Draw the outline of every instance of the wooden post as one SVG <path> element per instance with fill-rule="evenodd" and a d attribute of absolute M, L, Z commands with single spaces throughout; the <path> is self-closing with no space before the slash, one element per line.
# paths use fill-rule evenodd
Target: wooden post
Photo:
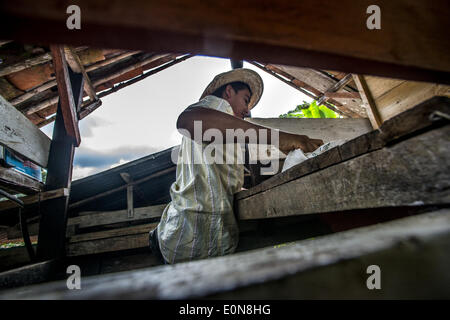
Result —
<path fill-rule="evenodd" d="M 84 81 L 83 80 L 83 75 L 74 73 L 66 65 L 67 76 L 70 81 L 70 86 L 66 86 L 67 90 L 64 95 L 60 96 L 50 150 L 48 165 L 48 172 L 45 190 L 52 190 L 62 188 L 67 188 L 70 190 L 74 152 L 76 141 L 73 136 L 70 136 L 65 125 L 64 117 L 75 111 L 82 98 Z M 41 218 L 38 241 L 37 256 L 39 260 L 45 260 L 62 257 L 65 253 L 65 239 L 67 219 L 68 204 L 69 196 L 65 196 L 47 201 L 41 204 Z M 76 105 L 64 104 L 64 99 L 69 99 L 75 102 Z M 59 88 L 60 83 L 59 81 L 57 64 L 55 63 Z M 75 109 L 70 110 L 63 110 L 68 106 Z"/>
<path fill-rule="evenodd" d="M 122 178 L 127 184 L 127 214 L 128 218 L 133 218 L 134 216 L 134 206 L 133 187 L 132 180 L 129 174 L 127 173 L 120 173 L 120 174 Z"/>

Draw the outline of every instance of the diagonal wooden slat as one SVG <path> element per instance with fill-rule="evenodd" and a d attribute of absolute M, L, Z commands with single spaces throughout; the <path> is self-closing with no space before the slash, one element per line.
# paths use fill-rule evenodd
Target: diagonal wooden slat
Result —
<path fill-rule="evenodd" d="M 68 135 L 74 138 L 76 147 L 80 145 L 81 139 L 78 124 L 78 118 L 76 112 L 76 103 L 73 96 L 71 83 L 69 77 L 67 63 L 64 54 L 63 47 L 56 45 L 52 45 L 51 48 L 54 64 L 56 80 L 57 80 L 59 97 L 61 104 L 62 114 L 63 112 L 64 125 Z"/>

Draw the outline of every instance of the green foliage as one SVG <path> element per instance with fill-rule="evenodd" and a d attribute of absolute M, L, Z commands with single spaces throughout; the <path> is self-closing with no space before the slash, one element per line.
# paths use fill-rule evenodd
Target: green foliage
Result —
<path fill-rule="evenodd" d="M 311 103 L 304 101 L 294 109 L 285 114 L 278 116 L 281 118 L 340 118 L 339 114 L 336 113 L 323 105 L 318 106 L 315 100 Z"/>

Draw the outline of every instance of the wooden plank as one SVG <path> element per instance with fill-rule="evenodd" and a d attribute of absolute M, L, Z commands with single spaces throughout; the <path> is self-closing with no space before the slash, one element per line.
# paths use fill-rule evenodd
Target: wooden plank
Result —
<path fill-rule="evenodd" d="M 65 253 L 65 243 L 68 207 L 69 197 L 62 197 L 44 202 L 40 207 L 41 215 L 37 253 L 38 260 L 46 260 L 63 257 Z M 47 178 L 45 188 L 49 190 L 61 188 L 70 188 L 72 177 L 73 160 L 76 141 L 72 137 L 68 135 L 64 121 L 63 111 L 61 102 L 59 102 L 56 117 L 50 151 Z M 66 68 L 68 72 L 71 90 L 69 94 L 76 103 L 80 103 L 83 92 L 83 78 L 81 74 L 76 74 Z M 75 104 L 73 111 L 77 110 L 78 106 Z"/>
<path fill-rule="evenodd" d="M 0 30 L 0 37 L 35 43 L 85 43 L 89 45 L 113 48 L 141 49 L 150 52 L 186 52 L 231 58 L 274 62 L 278 64 L 304 66 L 318 69 L 342 71 L 349 73 L 368 74 L 449 84 L 450 63 L 448 58 L 449 48 L 448 38 L 450 7 L 447 0 L 405 2 L 380 0 L 382 23 L 381 30 L 370 30 L 365 26 L 370 15 L 365 12 L 373 2 L 345 0 L 338 2 L 319 0 L 294 1 L 287 0 L 267 1 L 244 5 L 238 0 L 208 4 L 207 8 L 202 0 L 194 0 L 187 3 L 181 0 L 171 0 L 158 3 L 139 1 L 132 6 L 126 3 L 114 2 L 105 9 L 100 0 L 81 0 L 77 3 L 83 10 L 83 28 L 75 31 L 59 27 L 65 25 L 67 16 L 61 12 L 62 6 L 57 2 L 48 0 L 37 2 L 30 0 L 20 0 L 20 3 L 2 2 L 3 21 L 8 27 Z M 114 34 L 114 37 L 105 37 L 104 34 Z M 429 11 L 434 14 L 417 14 Z M 316 21 L 327 21 L 320 24 Z"/>
<path fill-rule="evenodd" d="M 60 46 L 51 45 L 51 49 L 55 71 L 55 76 L 57 81 L 59 98 L 61 105 L 61 110 L 63 114 L 64 124 L 67 134 L 75 140 L 75 146 L 79 146 L 81 142 L 81 139 L 78 125 L 77 110 L 78 101 L 75 101 L 69 76 L 63 48 Z"/>
<path fill-rule="evenodd" d="M 299 68 L 290 66 L 274 65 L 267 65 L 264 70 L 269 69 L 270 71 L 278 73 L 291 80 L 290 82 L 307 90 L 313 92 L 315 96 L 305 93 L 307 95 L 311 97 L 315 100 L 320 100 L 320 99 L 328 89 L 333 87 L 339 82 L 317 70 L 305 68 Z M 330 109 L 337 112 L 353 118 L 364 118 L 367 116 L 365 110 L 361 106 L 360 99 L 345 99 L 345 101 L 340 101 L 335 99 L 329 98 L 328 101 L 321 102 Z M 344 88 L 344 92 L 350 92 L 348 88 Z M 330 106 L 329 102 L 335 106 Z M 337 107 L 338 111 L 335 110 Z M 282 81 L 284 80 L 280 77 Z"/>
<path fill-rule="evenodd" d="M 94 240 L 131 235 L 138 234 L 147 233 L 157 227 L 158 223 L 153 223 L 151 224 L 146 224 L 135 226 L 123 228 L 119 228 L 110 230 L 81 234 L 72 236 L 68 239 L 69 243 L 75 243 Z"/>
<path fill-rule="evenodd" d="M 60 263 L 56 260 L 51 260 L 24 266 L 16 269 L 10 270 L 0 273 L 0 286 L 2 289 L 25 286 L 44 282 L 51 280 L 55 273 L 56 273 Z"/>
<path fill-rule="evenodd" d="M 371 93 L 373 98 L 376 99 L 390 90 L 396 87 L 405 82 L 405 80 L 402 80 L 390 78 L 377 77 L 369 76 L 365 76 L 365 79 L 368 87 Z"/>
<path fill-rule="evenodd" d="M 367 113 L 372 125 L 373 129 L 378 129 L 382 123 L 382 120 L 378 110 L 376 102 L 375 102 L 364 78 L 364 76 L 360 75 L 353 75 L 356 84 L 362 100 L 366 108 Z"/>
<path fill-rule="evenodd" d="M 239 219 L 255 219 L 359 209 L 395 206 L 428 205 L 448 205 L 450 201 L 450 193 L 447 187 L 450 175 L 450 126 L 444 126 L 425 133 L 383 149 L 366 154 L 277 186 L 262 192 L 237 201 Z"/>
<path fill-rule="evenodd" d="M 167 204 L 159 205 L 146 207 L 136 208 L 134 210 L 134 217 L 128 219 L 127 210 L 121 210 L 105 212 L 87 212 L 82 215 L 68 219 L 68 226 L 74 225 L 78 225 L 79 228 L 83 228 L 117 223 L 131 221 L 136 221 L 154 218 L 159 218 Z"/>
<path fill-rule="evenodd" d="M 243 253 L 154 268 L 148 268 L 92 277 L 84 280 L 82 290 L 67 290 L 66 279 L 51 283 L 5 291 L 0 294 L 0 299 L 83 299 L 87 300 L 102 299 L 122 299 L 129 296 L 138 299 L 197 299 L 201 298 L 246 299 L 250 298 L 273 299 L 309 299 L 314 298 L 347 299 L 368 299 L 381 298 L 390 299 L 445 298 L 449 296 L 450 280 L 444 275 L 450 262 L 449 255 L 450 213 L 448 209 L 436 211 L 383 223 L 305 240 L 297 241 L 278 246 L 272 246 Z M 381 269 L 381 290 L 368 290 L 367 281 L 370 276 L 366 271 L 369 265 L 378 265 Z M 144 283 L 149 290 L 143 290 Z M 178 308 L 173 314 L 178 314 Z"/>
<path fill-rule="evenodd" d="M 340 140 L 349 140 L 366 133 L 372 130 L 370 123 L 367 119 L 355 119 L 351 118 L 339 119 L 306 119 L 284 118 L 248 118 L 247 121 L 260 125 L 285 131 L 290 133 L 307 135 L 312 138 L 321 139 L 325 142 Z"/>
<path fill-rule="evenodd" d="M 375 130 L 358 137 L 339 146 L 339 151 L 342 161 L 347 160 L 371 151 L 379 150 L 387 144 L 408 135 L 434 125 L 430 115 L 437 111 L 450 115 L 450 100 L 445 97 L 434 97 L 384 122 L 380 130 Z M 319 169 L 319 164 L 314 158 L 306 161 L 284 172 L 274 176 L 251 188 L 235 194 L 235 199 L 239 200 L 263 191 L 313 172 Z"/>
<path fill-rule="evenodd" d="M 140 248 L 147 247 L 149 244 L 149 237 L 148 232 L 144 233 L 101 239 L 90 241 L 81 242 L 69 244 L 67 248 L 67 256 L 74 256 L 90 254 L 94 254 L 106 252 L 110 252 L 124 250 Z"/>
<path fill-rule="evenodd" d="M 106 76 L 100 79 L 93 81 L 93 87 L 97 87 L 104 83 L 119 77 L 122 75 L 137 69 L 141 67 L 145 67 L 145 66 L 154 62 L 156 63 L 159 61 L 163 62 L 164 61 L 169 60 L 169 61 L 177 57 L 172 54 L 160 54 L 158 55 L 154 55 L 142 61 L 140 61 L 132 65 L 126 67 L 113 73 Z"/>
<path fill-rule="evenodd" d="M 36 180 L 26 176 L 10 168 L 5 168 L 0 166 L 0 182 L 2 185 L 2 187 L 7 187 L 8 189 L 27 194 L 37 192 L 43 189 L 44 185 L 40 182 Z"/>
<path fill-rule="evenodd" d="M 324 97 L 328 98 L 341 99 L 360 99 L 360 95 L 359 92 L 325 92 L 324 95 Z"/>
<path fill-rule="evenodd" d="M 125 189 L 128 187 L 125 185 L 113 189 L 108 191 L 103 192 L 94 196 L 78 201 L 70 204 L 71 209 L 100 198 L 117 192 Z M 160 176 L 173 171 L 177 169 L 175 165 L 174 167 L 168 168 L 155 173 L 146 177 L 140 179 L 133 182 L 133 185 L 137 185 L 144 182 Z"/>
<path fill-rule="evenodd" d="M 65 54 L 66 58 L 70 57 L 72 62 L 71 67 L 74 72 L 82 73 L 84 78 L 84 89 L 85 91 L 88 95 L 91 101 L 95 101 L 99 99 L 98 98 L 96 94 L 96 92 L 84 67 L 78 56 L 74 51 L 72 48 L 65 46 L 64 49 Z"/>
<path fill-rule="evenodd" d="M 40 201 L 41 202 L 51 199 L 59 198 L 61 197 L 65 197 L 69 195 L 69 189 L 67 188 L 59 188 L 61 189 L 52 190 L 29 196 L 22 197 L 20 198 L 24 203 L 25 205 L 29 205 Z M 4 201 L 0 202 L 0 211 L 7 210 L 9 209 L 18 207 L 18 205 L 14 202 L 10 200 L 6 200 L 8 201 Z"/>
<path fill-rule="evenodd" d="M 0 143 L 43 167 L 47 167 L 49 151 L 50 149 L 50 139 L 29 120 L 21 113 L 2 97 L 0 95 Z"/>
<path fill-rule="evenodd" d="M 317 100 L 317 105 L 321 105 L 324 101 L 326 101 L 328 97 L 326 94 L 329 93 L 334 93 L 338 91 L 344 87 L 352 80 L 352 76 L 351 74 L 347 74 L 346 76 L 337 82 L 335 83 L 325 91 L 321 97 Z"/>
<path fill-rule="evenodd" d="M 406 81 L 385 93 L 375 101 L 382 119 L 384 121 L 391 118 L 400 113 L 411 108 L 416 105 L 434 96 L 438 87 L 437 84 Z"/>

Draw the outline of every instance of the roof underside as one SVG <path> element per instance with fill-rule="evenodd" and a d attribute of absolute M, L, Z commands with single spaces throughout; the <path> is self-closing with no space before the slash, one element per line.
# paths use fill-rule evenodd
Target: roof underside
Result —
<path fill-rule="evenodd" d="M 9 41 L 0 43 L 0 94 L 36 125 L 42 127 L 54 121 L 58 100 L 58 94 L 51 55 L 49 47 L 23 44 L 18 42 Z M 101 98 L 148 77 L 171 66 L 181 62 L 194 55 L 170 53 L 165 54 L 113 49 L 99 49 L 85 46 L 72 48 L 66 47 L 66 58 L 73 71 L 80 68 L 74 60 L 78 60 L 88 77 L 91 85 L 91 90 L 85 85 L 83 104 L 78 117 L 82 119 L 101 105 Z M 355 84 L 351 77 L 346 81 L 344 86 L 326 96 L 323 95 L 347 75 L 342 72 L 337 72 L 270 64 L 264 64 L 253 61 L 248 61 L 296 89 L 317 100 L 322 97 L 325 104 L 345 117 L 367 117 Z M 67 54 L 69 50 L 73 55 Z"/>

